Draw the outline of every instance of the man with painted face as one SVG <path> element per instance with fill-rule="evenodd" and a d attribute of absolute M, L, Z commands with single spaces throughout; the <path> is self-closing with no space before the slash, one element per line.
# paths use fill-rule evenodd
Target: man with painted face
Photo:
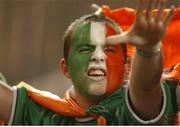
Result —
<path fill-rule="evenodd" d="M 164 35 L 168 24 L 174 11 L 172 7 L 166 17 L 162 19 L 162 12 L 164 4 L 164 1 L 154 0 L 148 0 L 145 14 L 143 14 L 145 0 L 139 0 L 137 9 L 136 18 L 134 23 L 128 32 L 122 32 L 116 23 L 110 19 L 98 13 L 82 17 L 71 24 L 67 30 L 64 37 L 64 59 L 61 60 L 61 68 L 65 76 L 71 79 L 73 83 L 73 87 L 68 90 L 63 99 L 44 91 L 40 91 L 35 89 L 23 82 L 19 83 L 19 85 L 13 88 L 8 87 L 5 83 L 1 82 L 0 89 L 0 117 L 6 124 L 19 125 L 128 125 L 151 124 L 174 124 L 174 113 L 176 113 L 176 108 L 174 104 L 175 100 L 174 94 L 172 95 L 174 88 L 169 87 L 170 82 L 161 82 L 162 64 L 161 44 L 160 42 Z M 125 43 L 130 42 L 137 48 L 133 60 L 130 78 L 127 83 L 124 80 L 125 75 L 126 49 Z M 152 15 L 152 9 L 157 6 L 157 15 Z M 7 97 L 10 99 L 3 99 Z"/>

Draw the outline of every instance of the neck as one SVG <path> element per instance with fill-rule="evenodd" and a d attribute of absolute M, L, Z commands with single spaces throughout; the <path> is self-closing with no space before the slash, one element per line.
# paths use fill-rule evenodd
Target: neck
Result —
<path fill-rule="evenodd" d="M 83 108 L 87 109 L 88 108 L 93 105 L 97 104 L 98 102 L 97 101 L 93 101 L 88 99 L 80 94 L 74 87 L 72 87 L 67 91 L 69 91 L 69 95 L 77 104 Z"/>

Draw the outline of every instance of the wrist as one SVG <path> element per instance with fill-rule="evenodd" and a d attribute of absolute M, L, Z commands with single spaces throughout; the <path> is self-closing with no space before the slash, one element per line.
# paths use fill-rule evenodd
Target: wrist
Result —
<path fill-rule="evenodd" d="M 161 52 L 161 48 L 162 46 L 160 41 L 158 44 L 157 42 L 157 44 L 150 47 L 140 47 L 136 46 L 136 50 L 137 54 L 144 57 L 149 58 L 156 56 Z"/>

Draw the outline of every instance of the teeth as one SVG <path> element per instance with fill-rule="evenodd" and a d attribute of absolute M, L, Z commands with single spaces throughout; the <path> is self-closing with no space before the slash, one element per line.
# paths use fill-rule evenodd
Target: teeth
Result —
<path fill-rule="evenodd" d="M 103 80 L 105 77 L 103 76 L 89 76 L 89 78 L 91 78 L 93 80 L 98 82 L 99 81 Z"/>
<path fill-rule="evenodd" d="M 89 70 L 89 75 L 92 76 L 104 76 L 105 75 L 103 71 L 101 70 L 91 70 L 90 72 Z"/>
<path fill-rule="evenodd" d="M 93 69 L 95 68 L 89 70 L 87 75 L 88 75 L 89 78 L 95 81 L 99 81 L 104 79 L 106 75 L 105 71 L 102 69 Z"/>

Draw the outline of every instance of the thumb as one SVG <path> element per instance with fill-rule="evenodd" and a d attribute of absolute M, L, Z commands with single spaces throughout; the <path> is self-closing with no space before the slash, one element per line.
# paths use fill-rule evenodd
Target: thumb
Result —
<path fill-rule="evenodd" d="M 124 44 L 129 43 L 133 45 L 140 46 L 144 45 L 146 41 L 141 37 L 137 36 L 133 36 L 127 33 L 121 33 L 123 34 L 115 35 L 107 37 L 107 43 L 112 44 Z"/>
<path fill-rule="evenodd" d="M 128 43 L 130 40 L 130 38 L 128 34 L 124 33 L 117 35 L 108 36 L 106 41 L 108 42 L 106 43 L 113 44 L 119 44 L 117 43 L 123 44 Z"/>

